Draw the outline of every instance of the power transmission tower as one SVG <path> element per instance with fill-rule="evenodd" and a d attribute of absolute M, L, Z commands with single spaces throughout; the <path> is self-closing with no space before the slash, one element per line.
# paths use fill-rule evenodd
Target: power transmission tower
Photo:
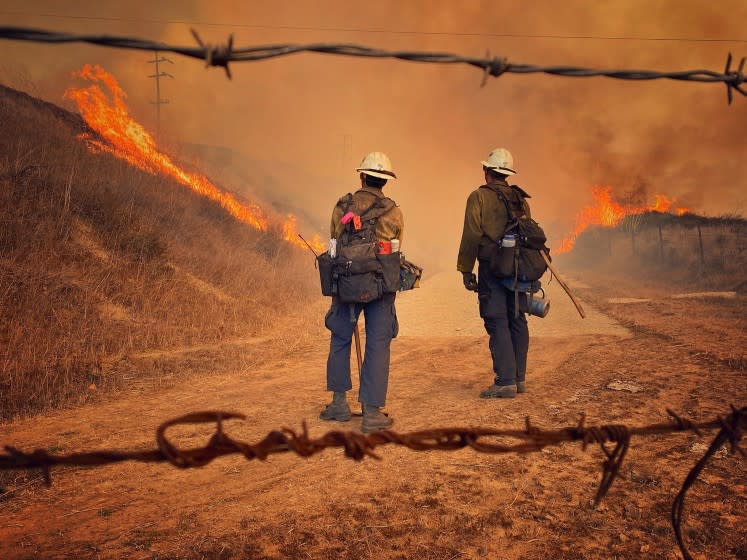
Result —
<path fill-rule="evenodd" d="M 156 141 L 158 141 L 160 136 L 161 113 L 160 110 L 161 105 L 169 103 L 168 99 L 162 99 L 160 92 L 160 79 L 163 77 L 167 77 L 174 78 L 174 76 L 166 72 L 161 71 L 159 64 L 165 62 L 173 64 L 173 61 L 164 57 L 160 56 L 159 51 L 155 50 L 155 59 L 147 62 L 151 64 L 155 64 L 155 74 L 148 76 L 150 78 L 154 78 L 156 86 L 156 100 L 150 103 L 156 105 Z"/>

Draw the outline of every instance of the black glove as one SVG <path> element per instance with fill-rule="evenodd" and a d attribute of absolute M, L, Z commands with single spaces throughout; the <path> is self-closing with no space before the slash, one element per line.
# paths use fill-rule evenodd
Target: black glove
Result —
<path fill-rule="evenodd" d="M 477 292 L 478 288 L 477 279 L 474 273 L 468 272 L 463 272 L 463 281 L 465 289 Z"/>

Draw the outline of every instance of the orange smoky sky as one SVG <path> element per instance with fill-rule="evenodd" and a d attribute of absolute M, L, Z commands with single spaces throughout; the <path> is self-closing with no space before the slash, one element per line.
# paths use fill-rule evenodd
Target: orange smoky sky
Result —
<path fill-rule="evenodd" d="M 205 69 L 202 62 L 168 54 L 173 63 L 163 68 L 176 78 L 163 80 L 162 135 L 173 146 L 196 145 L 232 150 L 229 167 L 241 168 L 239 188 L 299 213 L 301 229 L 326 233 L 330 211 L 337 198 L 359 184 L 354 169 L 367 151 L 379 150 L 389 154 L 399 178 L 384 188 L 403 208 L 406 224 L 404 247 L 408 257 L 435 267 L 454 268 L 466 196 L 483 181 L 480 162 L 493 147 L 508 147 L 515 157 L 516 183 L 532 194 L 533 215 L 546 227 L 553 243 L 573 228 L 576 212 L 591 201 L 592 186 L 611 185 L 616 196 L 652 200 L 658 192 L 699 213 L 745 213 L 747 163 L 744 125 L 747 120 L 747 98 L 738 95 L 729 107 L 723 85 L 663 81 L 631 82 L 608 79 L 507 74 L 480 87 L 482 72 L 471 67 L 301 54 L 259 62 L 233 64 L 230 82 L 221 69 Z M 715 3 L 675 0 L 632 0 L 624 2 L 552 1 L 320 1 L 296 2 L 160 1 L 156 10 L 151 2 L 4 0 L 0 15 L 5 24 L 74 32 L 128 35 L 192 46 L 191 26 L 209 43 L 224 42 L 230 32 L 238 46 L 328 42 L 353 43 L 394 50 L 437 51 L 481 57 L 488 52 L 517 63 L 653 70 L 723 69 L 727 54 L 747 56 L 747 2 L 728 0 Z M 56 46 L 2 41 L 0 52 L 0 81 L 64 105 L 61 93 L 75 81 L 71 74 L 86 63 L 99 64 L 115 75 L 127 95 L 132 114 L 151 129 L 155 122 L 151 54 L 85 45 Z"/>

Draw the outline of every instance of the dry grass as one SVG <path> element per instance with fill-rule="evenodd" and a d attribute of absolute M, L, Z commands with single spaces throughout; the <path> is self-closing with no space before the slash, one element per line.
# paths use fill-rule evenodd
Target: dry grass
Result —
<path fill-rule="evenodd" d="M 88 398 L 94 390 L 116 387 L 122 379 L 110 365 L 137 353 L 190 348 L 255 337 L 277 326 L 279 318 L 289 316 L 299 325 L 309 320 L 318 291 L 308 255 L 283 243 L 274 232 L 260 233 L 232 219 L 219 206 L 166 179 L 141 172 L 110 156 L 91 154 L 75 136 L 85 127 L 77 117 L 0 85 L 0 314 L 0 420 Z M 297 331 L 272 344 L 297 345 L 304 341 Z M 154 375 L 159 371 L 137 371 L 129 375 Z"/>

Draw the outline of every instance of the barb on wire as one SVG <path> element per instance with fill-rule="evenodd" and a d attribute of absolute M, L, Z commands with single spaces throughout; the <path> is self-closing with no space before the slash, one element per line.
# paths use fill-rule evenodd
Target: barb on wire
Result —
<path fill-rule="evenodd" d="M 741 58 L 739 65 L 736 71 L 731 70 L 732 55 L 729 52 L 727 59 L 724 74 L 731 79 L 724 81 L 727 89 L 727 100 L 730 105 L 732 101 L 732 90 L 736 90 L 744 96 L 747 95 L 747 91 L 741 88 L 741 84 L 744 83 L 745 79 L 743 72 L 745 64 L 745 57 Z"/>
<path fill-rule="evenodd" d="M 583 414 L 577 426 L 551 430 L 543 430 L 531 424 L 527 417 L 525 429 L 459 428 L 441 428 L 405 433 L 388 430 L 366 434 L 350 431 L 330 431 L 317 438 L 310 437 L 305 421 L 300 433 L 288 428 L 272 431 L 255 445 L 236 440 L 224 432 L 224 420 L 245 419 L 241 413 L 214 411 L 192 413 L 161 423 L 156 432 L 157 449 L 144 451 L 119 451 L 111 450 L 55 455 L 40 449 L 28 453 L 9 446 L 5 446 L 5 454 L 0 454 L 0 470 L 41 469 L 47 484 L 51 484 L 50 468 L 54 466 L 91 466 L 111 464 L 123 461 L 166 462 L 183 469 L 203 467 L 222 455 L 241 454 L 248 460 L 257 459 L 263 460 L 276 453 L 293 452 L 302 457 L 309 457 L 329 448 L 342 448 L 346 457 L 359 461 L 367 457 L 381 459 L 375 452 L 377 447 L 393 444 L 417 451 L 438 450 L 449 451 L 468 447 L 480 453 L 494 454 L 513 453 L 526 454 L 565 442 L 580 441 L 584 449 L 591 443 L 597 443 L 605 455 L 602 477 L 595 499 L 596 504 L 605 496 L 618 474 L 632 437 L 692 431 L 699 435 L 702 430 L 720 429 L 705 455 L 689 473 L 673 505 L 672 521 L 677 541 L 686 560 L 691 560 L 681 533 L 681 526 L 685 495 L 716 451 L 728 441 L 732 452 L 747 459 L 747 453 L 738 445 L 747 426 L 747 406 L 739 409 L 732 406 L 731 413 L 712 421 L 696 424 L 667 410 L 673 422 L 634 427 L 619 425 L 586 426 Z M 217 430 L 203 448 L 180 449 L 167 438 L 166 433 L 172 426 L 215 422 Z M 506 443 L 505 439 L 514 439 L 517 443 Z M 607 444 L 613 444 L 611 451 Z"/>
<path fill-rule="evenodd" d="M 487 56 L 483 58 L 461 56 L 449 53 L 405 51 L 389 51 L 351 44 L 316 43 L 303 45 L 285 44 L 237 48 L 233 47 L 233 35 L 230 35 L 225 46 L 214 46 L 204 43 L 196 32 L 192 30 L 193 36 L 198 43 L 198 47 L 184 47 L 130 37 L 87 34 L 74 34 L 19 27 L 0 26 L 0 39 L 54 43 L 81 42 L 116 48 L 169 52 L 203 60 L 210 66 L 223 67 L 230 79 L 229 62 L 257 61 L 304 52 L 309 52 L 358 57 L 391 58 L 415 62 L 449 64 L 466 64 L 481 69 L 484 75 L 483 85 L 488 76 L 498 77 L 506 73 L 528 74 L 537 73 L 569 77 L 605 77 L 624 80 L 643 80 L 666 79 L 681 81 L 725 84 L 729 103 L 731 103 L 734 90 L 747 97 L 747 91 L 742 86 L 747 80 L 744 74 L 745 57 L 741 59 L 736 71 L 731 69 L 732 54 L 729 53 L 724 73 L 704 69 L 666 72 L 646 70 L 605 70 L 566 66 L 541 66 L 511 63 L 505 58 Z"/>
<path fill-rule="evenodd" d="M 226 46 L 214 46 L 203 43 L 198 33 L 195 29 L 189 29 L 200 47 L 205 53 L 206 68 L 212 66 L 219 66 L 224 68 L 228 79 L 231 79 L 232 77 L 228 63 L 232 60 L 233 40 L 233 34 L 229 35 Z"/>

